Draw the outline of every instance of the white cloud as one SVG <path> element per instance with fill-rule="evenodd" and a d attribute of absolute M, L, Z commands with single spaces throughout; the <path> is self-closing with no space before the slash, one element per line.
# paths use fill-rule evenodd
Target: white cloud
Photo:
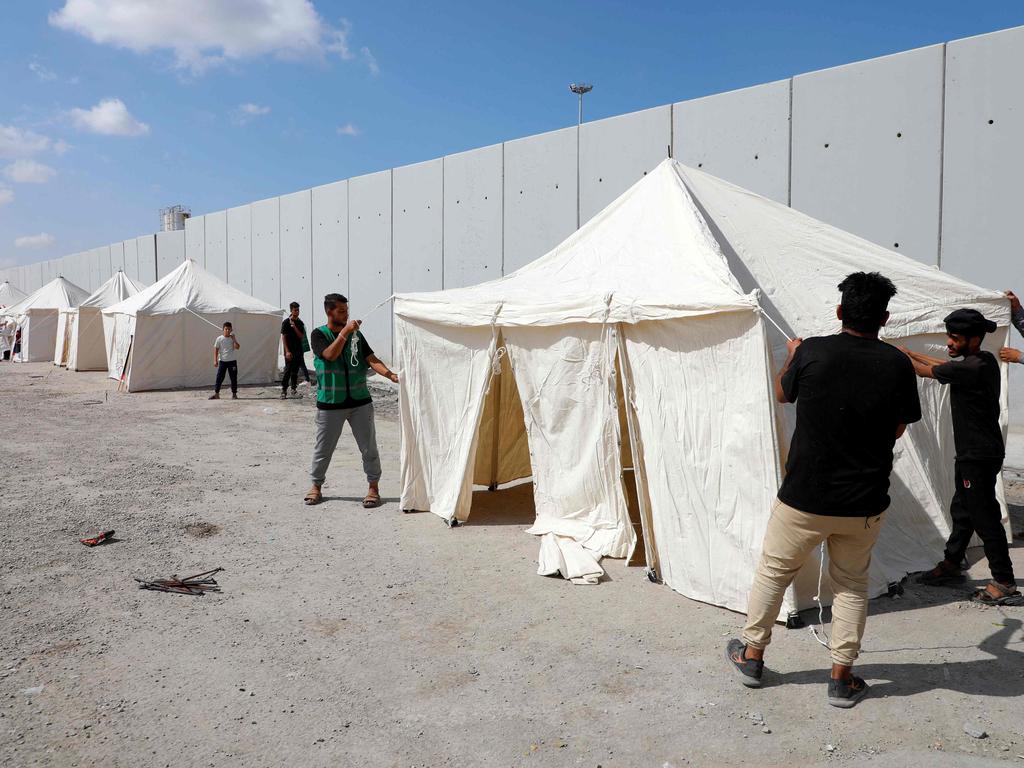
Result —
<path fill-rule="evenodd" d="M 344 125 L 337 128 L 337 132 L 339 135 L 350 136 L 356 136 L 360 135 L 361 131 L 353 122 L 349 122 Z"/>
<path fill-rule="evenodd" d="M 72 145 L 62 139 L 53 144 L 53 152 L 59 156 L 63 155 L 72 148 Z"/>
<path fill-rule="evenodd" d="M 14 201 L 15 197 L 14 192 L 9 189 L 0 187 L 0 206 L 6 205 Z"/>
<path fill-rule="evenodd" d="M 242 103 L 236 109 L 234 115 L 234 120 L 237 124 L 244 125 L 257 117 L 264 116 L 270 113 L 272 109 L 268 106 L 260 105 L 253 103 Z"/>
<path fill-rule="evenodd" d="M 21 129 L 14 126 L 0 124 L 0 158 L 9 159 L 28 157 L 49 149 L 51 143 L 49 138 L 29 130 Z"/>
<path fill-rule="evenodd" d="M 28 159 L 19 159 L 7 166 L 4 170 L 4 174 L 9 180 L 19 183 L 44 183 L 50 180 L 57 173 L 54 169 L 44 164 Z"/>
<path fill-rule="evenodd" d="M 311 0 L 234 0 L 230 2 L 202 0 L 66 0 L 63 7 L 49 14 L 50 25 L 84 36 L 97 44 L 110 45 L 140 53 L 164 50 L 172 51 L 176 67 L 198 75 L 210 68 L 227 62 L 267 55 L 290 59 L 317 58 L 333 53 L 348 61 L 356 58 L 349 48 L 350 23 L 343 19 L 336 26 L 328 23 L 318 14 Z M 364 59 L 373 72 L 377 62 L 364 54 Z"/>
<path fill-rule="evenodd" d="M 54 236 L 44 232 L 34 235 L 18 237 L 14 241 L 15 248 L 20 248 L 35 249 L 48 247 L 55 242 Z"/>
<path fill-rule="evenodd" d="M 79 130 L 105 135 L 130 136 L 137 136 L 149 134 L 149 126 L 139 121 L 131 115 L 123 101 L 115 98 L 101 100 L 98 104 L 90 109 L 74 108 L 70 113 L 73 122 Z"/>
<path fill-rule="evenodd" d="M 41 81 L 52 81 L 58 78 L 56 73 L 49 69 L 39 62 L 33 59 L 28 66 L 29 70 L 35 74 Z"/>
<path fill-rule="evenodd" d="M 375 76 L 380 74 L 380 70 L 379 63 L 368 47 L 361 47 L 361 54 L 370 72 Z"/>

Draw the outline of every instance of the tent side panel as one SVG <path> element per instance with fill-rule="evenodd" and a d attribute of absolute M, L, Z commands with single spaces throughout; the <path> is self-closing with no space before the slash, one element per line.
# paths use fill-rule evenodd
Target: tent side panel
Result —
<path fill-rule="evenodd" d="M 632 550 L 635 539 L 620 478 L 619 421 L 615 406 L 614 362 L 616 347 L 610 327 L 597 324 L 575 324 L 557 327 L 502 328 L 523 407 L 533 475 L 537 521 L 529 532 L 544 535 L 549 533 L 576 541 L 595 556 L 626 557 Z"/>
<path fill-rule="evenodd" d="M 756 313 L 733 313 L 626 326 L 626 343 L 651 500 L 655 543 L 663 581 L 671 588 L 691 598 L 743 612 L 776 489 L 774 415 L 764 387 L 768 373 L 762 328 Z"/>
<path fill-rule="evenodd" d="M 73 330 L 74 341 L 76 352 L 74 370 L 83 371 L 104 370 L 107 366 L 106 354 L 102 323 L 101 309 L 93 307 L 87 307 L 79 310 L 76 314 Z"/>
<path fill-rule="evenodd" d="M 399 389 L 401 420 L 401 509 L 430 511 L 447 520 L 466 519 L 471 501 L 467 489 L 471 476 L 472 450 L 479 423 L 490 367 L 493 344 L 490 328 L 454 328 L 396 318 L 396 359 L 404 381 Z"/>

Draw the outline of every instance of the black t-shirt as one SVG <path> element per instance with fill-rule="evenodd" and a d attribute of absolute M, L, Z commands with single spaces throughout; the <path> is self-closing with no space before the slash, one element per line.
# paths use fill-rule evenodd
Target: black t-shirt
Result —
<path fill-rule="evenodd" d="M 288 317 L 282 322 L 281 333 L 284 337 L 286 347 L 288 351 L 299 354 L 303 353 L 301 341 L 301 335 L 305 335 L 305 327 L 301 318 L 293 321 Z M 294 322 L 301 334 L 296 332 L 292 327 L 292 322 Z"/>
<path fill-rule="evenodd" d="M 965 356 L 962 360 L 954 360 L 932 367 L 934 378 L 941 383 L 950 385 L 950 398 L 956 458 L 960 460 L 1003 459 L 1005 450 L 1001 428 L 999 424 L 1000 408 L 1000 377 L 999 364 L 991 353 L 982 351 L 977 354 Z"/>
<path fill-rule="evenodd" d="M 354 398 L 348 395 L 342 403 L 323 403 L 317 400 L 317 408 L 323 410 L 346 409 L 354 408 L 371 403 L 373 398 Z M 330 344 L 325 334 L 318 327 L 310 335 L 310 347 L 316 358 L 323 359 L 323 352 Z M 357 331 L 358 337 L 358 354 L 365 361 L 374 351 L 361 332 Z M 346 341 L 342 354 L 350 354 L 351 336 Z M 346 377 L 349 369 L 346 367 Z"/>
<path fill-rule="evenodd" d="M 899 350 L 879 340 L 840 333 L 832 336 L 808 338 L 798 348 L 781 384 L 786 398 L 797 405 L 797 420 L 786 465 L 787 474 L 777 495 L 782 502 L 807 513 L 835 516 L 868 516 L 882 513 L 890 504 L 888 493 L 897 425 L 915 422 L 921 418 L 916 376 L 910 360 Z"/>

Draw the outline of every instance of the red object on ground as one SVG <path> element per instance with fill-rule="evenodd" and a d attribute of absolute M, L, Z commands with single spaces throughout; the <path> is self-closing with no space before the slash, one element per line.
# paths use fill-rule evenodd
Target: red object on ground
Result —
<path fill-rule="evenodd" d="M 115 531 L 112 530 L 106 531 L 92 538 L 81 539 L 80 542 L 84 545 L 92 547 L 102 544 L 113 538 L 114 532 Z"/>

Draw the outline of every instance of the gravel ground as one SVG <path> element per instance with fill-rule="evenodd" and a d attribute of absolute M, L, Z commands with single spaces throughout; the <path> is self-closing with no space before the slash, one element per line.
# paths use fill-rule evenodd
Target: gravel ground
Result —
<path fill-rule="evenodd" d="M 400 513 L 396 498 L 398 433 L 393 397 L 378 404 L 378 435 L 385 467 L 383 508 L 363 511 L 358 452 L 344 435 L 320 507 L 302 506 L 313 430 L 311 399 L 278 401 L 274 387 L 244 389 L 239 400 L 206 401 L 206 392 L 120 394 L 102 374 L 73 374 L 46 365 L 3 365 L 0 531 L 0 764 L 15 766 L 605 766 L 980 766 L 1024 762 L 1022 608 L 984 609 L 963 602 L 963 591 L 908 586 L 903 598 L 873 600 L 860 672 L 874 685 L 873 696 L 849 712 L 825 705 L 826 654 L 804 630 L 778 630 L 769 657 L 768 686 L 757 692 L 740 688 L 722 661 L 722 646 L 742 622 L 736 614 L 685 599 L 617 562 L 608 562 L 609 578 L 593 588 L 535 576 L 536 540 L 522 532 L 531 521 L 530 485 L 479 495 L 470 524 L 450 531 L 435 515 Z M 185 575 L 221 566 L 222 593 L 196 597 L 140 591 L 131 577 Z M 116 528 L 118 542 L 89 550 L 78 538 Z M 1013 558 L 1024 572 L 1020 541 Z M 971 573 L 981 583 L 984 563 Z M 1024 486 L 1011 489 L 1020 504 Z"/>

